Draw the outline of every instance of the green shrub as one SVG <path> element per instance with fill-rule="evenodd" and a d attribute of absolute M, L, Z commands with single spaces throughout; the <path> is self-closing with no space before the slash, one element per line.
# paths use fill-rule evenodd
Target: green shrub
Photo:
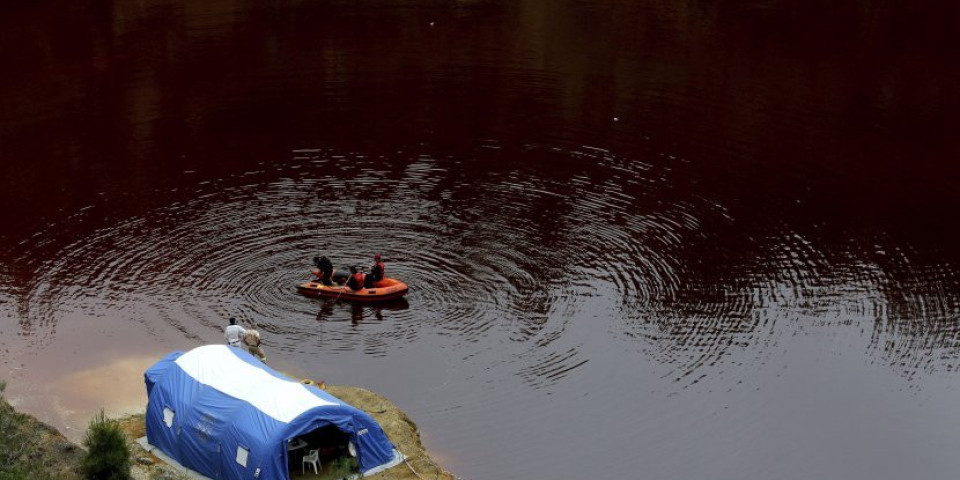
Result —
<path fill-rule="evenodd" d="M 358 473 L 358 467 L 356 459 L 351 457 L 341 456 L 341 457 L 334 458 L 321 474 L 320 480 L 336 480 L 347 479 Z"/>
<path fill-rule="evenodd" d="M 131 453 L 125 435 L 118 421 L 106 418 L 102 409 L 91 421 L 82 443 L 87 449 L 87 454 L 83 460 L 81 468 L 84 478 L 91 480 L 126 480 L 130 479 Z"/>

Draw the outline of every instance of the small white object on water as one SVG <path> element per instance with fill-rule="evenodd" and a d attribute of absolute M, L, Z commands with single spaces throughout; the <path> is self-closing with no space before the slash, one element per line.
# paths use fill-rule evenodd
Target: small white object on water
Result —
<path fill-rule="evenodd" d="M 619 120 L 619 118 L 617 117 L 613 117 L 613 121 L 616 122 L 620 121 Z"/>
<path fill-rule="evenodd" d="M 431 21 L 429 24 L 430 27 L 433 27 L 434 26 L 434 22 Z"/>

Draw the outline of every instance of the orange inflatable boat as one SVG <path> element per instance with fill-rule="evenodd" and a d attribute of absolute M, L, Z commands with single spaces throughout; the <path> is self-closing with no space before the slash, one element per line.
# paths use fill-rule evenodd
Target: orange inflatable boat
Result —
<path fill-rule="evenodd" d="M 407 285 L 401 281 L 385 276 L 381 281 L 375 282 L 373 287 L 358 290 L 354 290 L 344 285 L 333 285 L 327 286 L 320 282 L 315 280 L 298 285 L 297 289 L 300 294 L 313 298 L 324 297 L 363 302 L 378 302 L 396 299 L 405 295 L 408 291 Z"/>

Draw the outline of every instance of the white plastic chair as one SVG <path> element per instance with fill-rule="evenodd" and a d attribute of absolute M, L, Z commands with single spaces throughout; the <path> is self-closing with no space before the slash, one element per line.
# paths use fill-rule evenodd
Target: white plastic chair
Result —
<path fill-rule="evenodd" d="M 302 463 L 302 474 L 305 474 L 305 465 L 309 463 L 314 468 L 315 475 L 322 471 L 322 466 L 319 459 L 319 449 L 313 449 L 308 452 L 303 458 Z"/>

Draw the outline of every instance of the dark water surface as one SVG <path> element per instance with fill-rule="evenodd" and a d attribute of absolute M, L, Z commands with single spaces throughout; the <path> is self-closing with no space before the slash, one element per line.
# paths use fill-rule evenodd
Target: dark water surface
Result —
<path fill-rule="evenodd" d="M 469 479 L 947 479 L 960 475 L 960 280 L 954 227 L 960 205 L 958 6 L 896 2 L 566 1 L 118 2 L 85 0 L 0 8 L 0 373 L 11 400 L 77 439 L 95 410 L 136 411 L 144 404 L 142 369 L 171 350 L 222 342 L 222 326 L 230 315 L 262 331 L 271 364 L 295 374 L 371 388 L 396 401 L 422 428 L 425 444 L 448 470 Z M 319 250 L 340 264 L 368 264 L 373 251 L 385 254 L 389 273 L 412 285 L 406 300 L 377 308 L 305 299 L 294 291 Z"/>

